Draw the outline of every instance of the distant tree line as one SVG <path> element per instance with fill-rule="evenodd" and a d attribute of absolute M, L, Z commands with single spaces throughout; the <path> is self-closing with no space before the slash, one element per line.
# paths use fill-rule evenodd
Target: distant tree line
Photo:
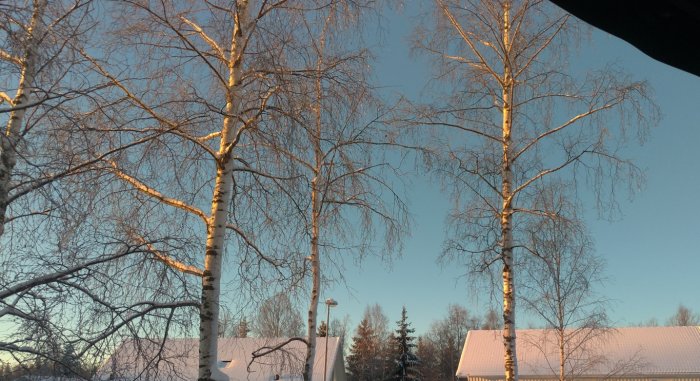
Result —
<path fill-rule="evenodd" d="M 39 358 L 30 363 L 12 363 L 4 361 L 0 362 L 0 381 L 8 381 L 24 379 L 34 377 L 55 377 L 64 380 L 72 380 L 91 379 L 94 375 L 96 371 L 96 366 L 77 357 L 75 351 L 71 345 L 64 347 L 55 347 L 51 351 L 54 355 L 50 358 Z"/>
<path fill-rule="evenodd" d="M 684 305 L 680 303 L 675 314 L 666 320 L 666 326 L 696 326 L 700 325 L 700 313 L 696 313 Z M 660 325 L 657 318 L 652 318 L 640 324 L 640 326 L 656 326 Z"/>
<path fill-rule="evenodd" d="M 482 316 L 470 312 L 462 306 L 455 304 L 449 306 L 445 317 L 432 323 L 428 331 L 420 335 L 415 335 L 415 330 L 410 326 L 405 307 L 394 331 L 389 329 L 388 320 L 379 303 L 366 308 L 362 319 L 356 328 L 346 359 L 347 373 L 351 381 L 403 380 L 434 381 L 456 380 L 456 372 L 467 333 L 471 330 L 480 329 L 502 329 L 502 322 L 495 309 L 491 309 Z M 681 304 L 675 314 L 666 320 L 668 326 L 700 325 L 700 315 Z M 326 325 L 322 323 L 318 336 L 325 336 Z M 658 325 L 658 321 L 654 320 L 642 325 Z"/>
<path fill-rule="evenodd" d="M 468 331 L 472 329 L 501 329 L 500 319 L 495 311 L 491 310 L 482 317 L 471 313 L 460 305 L 450 305 L 446 317 L 433 323 L 428 332 L 416 337 L 415 330 L 410 325 L 405 307 L 395 330 L 391 331 L 388 327 L 388 321 L 380 305 L 376 304 L 366 308 L 363 318 L 357 327 L 346 360 L 347 371 L 351 381 L 400 380 L 410 380 L 433 381 L 454 379 L 465 338 Z"/>

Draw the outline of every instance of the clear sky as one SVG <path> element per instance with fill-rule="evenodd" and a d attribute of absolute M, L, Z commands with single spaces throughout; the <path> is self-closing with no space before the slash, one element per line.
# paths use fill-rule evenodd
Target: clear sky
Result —
<path fill-rule="evenodd" d="M 653 60 L 622 40 L 596 30 L 572 61 L 583 67 L 597 68 L 611 62 L 623 68 L 636 80 L 649 80 L 663 117 L 643 147 L 631 146 L 627 153 L 646 172 L 647 180 L 644 188 L 631 199 L 621 198 L 622 217 L 614 221 L 598 220 L 595 212 L 586 213 L 587 223 L 596 244 L 596 253 L 605 259 L 607 282 L 600 292 L 612 300 L 609 313 L 616 326 L 635 325 L 656 317 L 662 325 L 673 314 L 681 302 L 695 312 L 700 312 L 700 250 L 697 242 L 700 235 L 700 206 L 696 198 L 700 190 L 700 159 L 697 147 L 700 140 L 700 78 Z M 472 291 L 462 275 L 466 271 L 455 263 L 442 267 L 436 263 L 445 234 L 445 219 L 449 204 L 446 194 L 430 178 L 417 176 L 411 182 L 408 200 L 412 217 L 412 236 L 405 241 L 403 255 L 390 266 L 370 257 L 359 266 L 346 262 L 347 287 L 337 286 L 323 293 L 323 298 L 334 297 L 340 304 L 331 312 L 334 317 L 350 316 L 353 331 L 358 324 L 365 306 L 376 303 L 381 304 L 391 323 L 399 319 L 402 304 L 406 306 L 417 333 L 425 333 L 431 322 L 445 317 L 448 304 L 458 303 L 481 315 L 493 304 L 489 295 Z M 386 13 L 382 22 L 384 34 L 383 45 L 376 52 L 376 77 L 379 85 L 416 97 L 430 76 L 430 67 L 424 59 L 410 56 L 408 39 L 415 22 L 410 7 L 399 13 Z M 518 324 L 522 327 L 530 322 L 523 314 Z"/>

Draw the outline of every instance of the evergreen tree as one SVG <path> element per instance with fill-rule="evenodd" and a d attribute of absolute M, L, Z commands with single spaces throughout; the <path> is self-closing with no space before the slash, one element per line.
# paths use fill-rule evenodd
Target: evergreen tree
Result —
<path fill-rule="evenodd" d="M 383 344 L 377 333 L 372 326 L 369 319 L 366 315 L 358 327 L 351 346 L 349 354 L 347 358 L 347 367 L 350 377 L 350 381 L 374 381 L 382 379 L 384 364 L 384 359 L 382 355 Z"/>
<path fill-rule="evenodd" d="M 237 328 L 236 337 L 241 338 L 247 338 L 250 331 L 246 317 L 243 317 L 241 321 L 239 323 Z"/>
<path fill-rule="evenodd" d="M 54 375 L 62 376 L 67 377 L 79 377 L 82 373 L 82 365 L 80 361 L 75 352 L 75 347 L 70 343 L 65 346 L 62 354 L 58 363 L 55 368 Z"/>
<path fill-rule="evenodd" d="M 398 381 L 420 381 L 422 377 L 418 368 L 419 360 L 414 350 L 417 345 L 413 342 L 416 338 L 412 335 L 416 330 L 410 327 L 411 324 L 408 321 L 405 305 L 402 310 L 401 319 L 397 322 L 398 328 L 392 337 L 390 350 L 392 356 L 390 359 L 393 363 L 393 371 L 387 380 Z"/>
<path fill-rule="evenodd" d="M 319 325 L 317 333 L 317 337 L 326 337 L 328 334 L 328 327 L 325 321 L 322 321 Z"/>

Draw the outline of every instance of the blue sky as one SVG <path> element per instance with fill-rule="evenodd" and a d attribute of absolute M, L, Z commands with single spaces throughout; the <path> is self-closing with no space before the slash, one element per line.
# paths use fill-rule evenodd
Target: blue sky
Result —
<path fill-rule="evenodd" d="M 644 146 L 631 146 L 625 154 L 645 170 L 647 180 L 643 189 L 631 199 L 621 198 L 622 216 L 614 221 L 599 220 L 592 209 L 586 215 L 586 222 L 595 241 L 597 254 L 605 259 L 607 282 L 599 292 L 612 300 L 609 313 L 616 326 L 636 325 L 655 317 L 662 325 L 681 303 L 700 313 L 700 250 L 696 241 L 700 234 L 700 207 L 695 197 L 700 191 L 700 158 L 696 155 L 700 134 L 700 78 L 653 60 L 625 42 L 596 29 L 571 60 L 583 68 L 598 68 L 611 62 L 624 69 L 636 80 L 647 80 L 654 91 L 654 97 L 663 114 L 660 124 L 652 130 Z M 405 241 L 403 255 L 389 266 L 377 259 L 367 258 L 359 267 L 346 262 L 347 287 L 340 285 L 330 288 L 322 297 L 334 297 L 340 304 L 331 312 L 335 317 L 350 316 L 353 331 L 361 318 L 365 306 L 376 303 L 381 305 L 392 323 L 400 317 L 401 306 L 405 305 L 418 334 L 425 332 L 432 322 L 445 316 L 448 304 L 458 303 L 481 315 L 493 304 L 488 294 L 476 292 L 461 275 L 466 271 L 457 264 L 442 266 L 436 263 L 445 234 L 445 218 L 450 203 L 439 186 L 426 177 L 416 176 L 411 182 L 408 200 L 412 217 L 412 235 Z M 424 59 L 410 56 L 408 39 L 413 25 L 412 8 L 399 13 L 388 12 L 382 22 L 385 34 L 382 47 L 378 49 L 375 70 L 377 82 L 388 91 L 403 92 L 410 96 L 418 95 L 430 74 L 430 67 Z M 520 314 L 519 326 L 526 326 L 531 319 Z"/>

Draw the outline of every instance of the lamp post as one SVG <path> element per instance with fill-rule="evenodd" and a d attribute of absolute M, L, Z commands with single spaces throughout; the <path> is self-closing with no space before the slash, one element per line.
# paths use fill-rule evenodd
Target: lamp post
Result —
<path fill-rule="evenodd" d="M 328 349 L 328 337 L 330 333 L 330 323 L 329 325 L 330 308 L 338 305 L 337 301 L 331 298 L 324 300 L 327 307 L 326 331 L 325 349 L 324 364 L 324 381 L 326 381 L 327 375 L 327 371 Z"/>

